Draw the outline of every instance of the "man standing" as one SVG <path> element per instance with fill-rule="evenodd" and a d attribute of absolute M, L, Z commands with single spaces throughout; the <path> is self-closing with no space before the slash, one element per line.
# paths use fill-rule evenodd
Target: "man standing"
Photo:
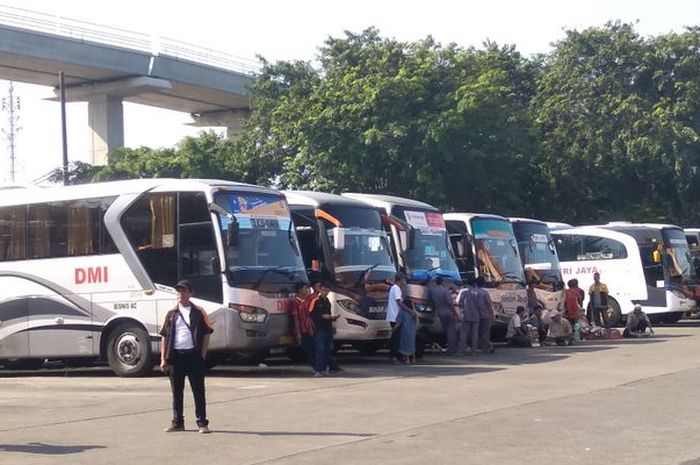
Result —
<path fill-rule="evenodd" d="M 387 305 L 387 312 L 385 320 L 390 323 L 392 330 L 396 325 L 398 314 L 401 308 L 405 309 L 415 318 L 417 313 L 403 301 L 402 287 L 406 284 L 406 276 L 402 273 L 398 271 L 395 275 L 394 283 L 391 287 L 389 293 L 389 299 Z M 401 359 L 401 354 L 399 353 L 400 335 L 400 330 L 392 331 L 391 338 L 389 342 L 390 356 L 393 362 L 398 363 Z"/>
<path fill-rule="evenodd" d="M 205 387 L 205 374 L 206 370 L 205 361 L 209 343 L 210 335 L 213 331 L 211 324 L 204 310 L 189 301 L 194 292 L 191 283 L 187 280 L 180 280 L 176 286 L 178 303 L 177 307 L 167 313 L 160 333 L 162 337 L 160 370 L 169 374 L 173 400 L 172 401 L 173 415 L 171 425 L 164 430 L 167 432 L 184 431 L 184 419 L 183 406 L 184 384 L 185 376 L 189 379 L 195 403 L 195 411 L 199 433 L 210 433 L 206 412 Z"/>
<path fill-rule="evenodd" d="M 312 300 L 309 311 L 314 325 L 314 376 L 319 377 L 329 374 L 333 347 L 333 322 L 337 320 L 338 315 L 332 315 L 330 302 L 327 296 L 329 292 L 329 285 L 323 282 L 320 287 L 317 297 Z"/>
<path fill-rule="evenodd" d="M 457 350 L 456 320 L 457 320 L 451 291 L 446 287 L 446 283 L 442 277 L 436 278 L 436 285 L 429 289 L 429 294 L 434 306 L 437 317 L 440 319 L 441 325 L 445 333 L 447 342 L 447 355 L 454 355 Z"/>
<path fill-rule="evenodd" d="M 474 287 L 474 278 L 470 277 L 465 286 L 458 295 L 458 302 L 461 312 L 461 323 L 459 347 L 459 353 L 463 355 L 467 354 L 466 350 L 468 341 L 471 343 L 471 354 L 475 356 L 478 345 L 479 317 L 479 310 L 476 301 L 476 290 Z"/>
<path fill-rule="evenodd" d="M 484 289 L 485 281 L 483 276 L 476 277 L 476 284 L 475 299 L 477 307 L 479 311 L 479 324 L 478 328 L 481 350 L 488 353 L 495 353 L 495 348 L 490 340 L 490 336 L 493 316 L 492 301 L 488 292 Z"/>
<path fill-rule="evenodd" d="M 635 304 L 633 312 L 629 313 L 627 316 L 627 321 L 625 329 L 623 333 L 623 337 L 645 337 L 647 327 L 650 331 L 650 335 L 654 335 L 654 331 L 651 325 L 649 318 L 643 310 L 640 304 Z"/>
<path fill-rule="evenodd" d="M 590 286 L 589 291 L 590 302 L 589 303 L 592 315 L 592 321 L 598 326 L 608 327 L 607 315 L 608 303 L 608 295 L 609 293 L 607 285 L 606 285 L 600 281 L 600 275 L 597 271 L 594 275 L 594 283 Z"/>
<path fill-rule="evenodd" d="M 296 294 L 290 305 L 294 321 L 295 337 L 297 345 L 302 348 L 306 356 L 308 362 L 313 366 L 314 362 L 314 339 L 313 341 L 314 327 L 313 322 L 309 314 L 307 297 L 309 293 L 309 288 L 307 283 L 303 282 L 296 282 L 295 287 Z"/>

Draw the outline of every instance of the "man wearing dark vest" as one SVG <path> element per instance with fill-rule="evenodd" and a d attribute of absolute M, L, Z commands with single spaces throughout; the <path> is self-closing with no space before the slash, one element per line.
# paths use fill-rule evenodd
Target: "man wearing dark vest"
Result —
<path fill-rule="evenodd" d="M 209 343 L 210 335 L 213 331 L 211 324 L 204 310 L 189 301 L 194 292 L 191 283 L 187 280 L 180 280 L 175 287 L 177 293 L 178 305 L 167 313 L 161 331 L 161 370 L 169 374 L 173 400 L 173 415 L 171 425 L 164 430 L 167 432 L 184 431 L 184 424 L 183 401 L 185 376 L 188 378 L 193 393 L 198 429 L 200 433 L 210 433 L 206 412 L 205 385 L 204 381 L 206 369 L 205 360 Z"/>

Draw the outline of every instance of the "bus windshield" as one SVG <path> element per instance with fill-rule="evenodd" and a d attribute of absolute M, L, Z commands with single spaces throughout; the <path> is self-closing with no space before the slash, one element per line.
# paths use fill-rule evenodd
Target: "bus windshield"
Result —
<path fill-rule="evenodd" d="M 518 255 L 517 247 L 510 222 L 505 220 L 485 218 L 472 218 L 471 223 L 474 238 L 479 275 L 484 277 L 487 283 L 495 284 L 505 282 L 513 282 L 524 283 L 523 267 Z"/>
<path fill-rule="evenodd" d="M 396 269 L 391 254 L 386 232 L 381 228 L 381 218 L 377 209 L 343 205 L 323 205 L 322 209 L 340 222 L 341 226 L 335 226 L 327 225 L 326 233 L 331 254 L 331 260 L 336 280 L 345 287 L 353 288 L 363 282 L 378 282 L 393 279 Z M 339 243 L 335 239 L 339 234 L 343 238 Z"/>
<path fill-rule="evenodd" d="M 220 214 L 220 226 L 225 239 L 228 235 L 228 230 L 234 220 L 239 224 L 238 238 L 233 245 L 224 240 L 229 279 L 236 283 L 252 285 L 257 288 L 263 287 L 267 290 L 274 284 L 289 284 L 298 280 L 306 280 L 303 262 L 297 243 L 287 204 L 281 195 L 265 194 L 250 192 L 222 192 L 215 194 L 215 203 L 234 215 L 232 219 Z"/>
<path fill-rule="evenodd" d="M 512 224 L 525 274 L 528 282 L 533 281 L 539 287 L 545 287 L 549 290 L 561 290 L 562 286 L 561 272 L 555 246 L 550 234 L 548 226 L 544 224 L 519 221 Z"/>
<path fill-rule="evenodd" d="M 413 241 L 412 247 L 407 248 L 404 253 L 406 267 L 410 278 L 414 280 L 426 280 L 432 277 L 442 276 L 455 281 L 460 281 L 459 274 L 455 259 L 448 241 L 448 235 L 444 220 L 441 213 L 432 211 L 413 211 L 397 209 L 397 213 L 412 227 Z"/>
<path fill-rule="evenodd" d="M 697 281 L 696 273 L 692 263 L 692 258 L 684 232 L 679 229 L 663 229 L 662 234 L 664 245 L 664 252 L 663 257 L 665 272 L 671 284 L 684 285 L 695 285 Z"/>

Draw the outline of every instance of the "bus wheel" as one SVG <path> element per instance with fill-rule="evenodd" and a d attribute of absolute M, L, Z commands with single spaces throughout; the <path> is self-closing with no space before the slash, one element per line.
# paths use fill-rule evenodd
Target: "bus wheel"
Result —
<path fill-rule="evenodd" d="M 133 324 L 123 324 L 116 327 L 109 335 L 107 345 L 107 359 L 110 367 L 118 376 L 127 377 L 131 377 L 142 376 L 153 368 L 153 356 L 149 337 L 146 331 L 140 326 Z"/>
<path fill-rule="evenodd" d="M 620 326 L 623 321 L 623 316 L 619 305 L 615 299 L 609 297 L 609 302 L 607 311 L 607 315 L 608 325 L 612 327 Z"/>

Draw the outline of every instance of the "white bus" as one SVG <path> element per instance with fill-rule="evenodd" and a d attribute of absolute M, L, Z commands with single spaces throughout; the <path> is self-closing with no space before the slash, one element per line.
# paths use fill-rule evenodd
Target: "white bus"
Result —
<path fill-rule="evenodd" d="M 444 215 L 451 241 L 456 252 L 459 270 L 465 280 L 471 277 L 482 277 L 486 280 L 485 287 L 491 296 L 493 307 L 494 323 L 499 326 L 506 325 L 519 306 L 527 306 L 527 295 L 523 270 L 513 229 L 508 219 L 497 215 L 468 213 L 449 213 Z"/>
<path fill-rule="evenodd" d="M 396 272 L 396 266 L 391 254 L 388 237 L 383 228 L 379 210 L 357 200 L 332 194 L 304 191 L 285 192 L 291 211 L 307 272 L 310 278 L 328 282 L 332 288 L 329 294 L 333 313 L 339 315 L 334 338 L 336 344 L 350 344 L 364 352 L 372 352 L 384 345 L 391 332 L 389 324 L 385 321 L 389 287 L 386 283 L 392 280 Z"/>
<path fill-rule="evenodd" d="M 139 376 L 152 368 L 159 348 L 159 330 L 166 312 L 176 305 L 175 283 L 180 279 L 190 279 L 195 289 L 194 302 L 206 310 L 215 326 L 209 349 L 212 358 L 228 357 L 237 352 L 261 354 L 272 348 L 293 343 L 288 303 L 295 280 L 307 280 L 286 201 L 277 190 L 226 181 L 150 179 L 53 188 L 12 190 L 0 198 L 0 359 L 23 362 L 26 366 L 37 365 L 45 359 L 106 359 L 115 373 L 122 376 Z"/>
<path fill-rule="evenodd" d="M 368 194 L 345 193 L 344 196 L 356 199 L 381 209 L 383 213 L 384 227 L 390 235 L 392 251 L 399 269 L 407 275 L 407 283 L 404 293 L 405 297 L 411 300 L 419 316 L 418 326 L 419 336 L 417 350 L 422 351 L 422 342 L 439 339 L 444 336 L 439 320 L 435 314 L 428 290 L 428 281 L 432 278 L 441 277 L 456 285 L 461 282 L 455 259 L 449 240 L 443 216 L 437 208 L 423 202 L 392 196 Z"/>
<path fill-rule="evenodd" d="M 549 226 L 544 222 L 532 219 L 518 218 L 510 218 L 513 229 L 518 246 L 520 258 L 522 262 L 527 283 L 534 283 L 534 290 L 539 300 L 544 304 L 545 310 L 559 309 L 563 306 L 564 292 L 564 284 L 555 245 L 551 235 Z"/>
<path fill-rule="evenodd" d="M 673 225 L 624 223 L 618 222 L 599 226 L 588 226 L 552 231 L 558 253 L 564 280 L 576 278 L 580 287 L 587 293 L 595 272 L 600 273 L 602 282 L 608 286 L 610 293 L 608 316 L 610 324 L 620 324 L 636 304 L 640 304 L 653 320 L 665 322 L 675 322 L 686 312 L 694 308 L 693 292 L 697 283 L 697 276 L 690 262 L 688 245 L 683 230 Z"/>

